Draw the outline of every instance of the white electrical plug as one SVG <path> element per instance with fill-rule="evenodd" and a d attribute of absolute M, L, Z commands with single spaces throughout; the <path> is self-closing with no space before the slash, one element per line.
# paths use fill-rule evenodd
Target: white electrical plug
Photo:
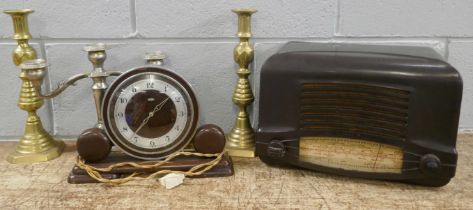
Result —
<path fill-rule="evenodd" d="M 184 174 L 171 173 L 159 178 L 159 181 L 161 185 L 166 187 L 166 189 L 171 189 L 176 187 L 183 183 L 185 176 Z"/>

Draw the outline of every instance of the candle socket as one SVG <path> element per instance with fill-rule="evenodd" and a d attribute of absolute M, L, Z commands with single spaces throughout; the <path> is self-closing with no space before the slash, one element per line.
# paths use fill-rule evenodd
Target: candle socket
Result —
<path fill-rule="evenodd" d="M 30 9 L 22 9 L 20 10 L 5 10 L 4 12 L 12 17 L 13 22 L 14 32 L 13 39 L 17 41 L 18 45 L 14 50 L 13 55 L 13 63 L 18 66 L 24 61 L 29 60 L 36 59 L 37 57 L 36 51 L 28 44 L 28 40 L 32 37 L 29 31 L 27 16 L 34 11 Z"/>
<path fill-rule="evenodd" d="M 254 55 L 254 51 L 249 42 L 249 38 L 251 37 L 251 15 L 257 11 L 253 9 L 235 9 L 233 10 L 238 16 L 238 30 L 237 35 L 240 40 L 239 44 L 234 48 L 234 60 L 239 66 L 237 72 L 238 78 L 236 87 L 232 99 L 235 105 L 237 105 L 239 109 L 233 129 L 226 136 L 226 148 L 231 156 L 248 157 L 255 157 L 255 137 L 253 129 L 251 125 L 248 113 L 246 110 L 247 106 L 251 104 L 254 100 L 254 98 L 248 77 L 251 73 L 248 67 L 253 60 Z"/>

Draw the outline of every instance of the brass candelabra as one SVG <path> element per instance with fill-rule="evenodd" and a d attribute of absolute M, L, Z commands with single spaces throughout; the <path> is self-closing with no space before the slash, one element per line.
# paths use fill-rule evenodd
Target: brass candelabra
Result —
<path fill-rule="evenodd" d="M 110 76 L 118 76 L 122 72 L 108 71 L 104 71 L 103 64 L 106 59 L 106 46 L 103 44 L 89 45 L 83 48 L 88 54 L 88 59 L 92 63 L 93 69 L 91 73 L 83 73 L 74 75 L 59 84 L 57 88 L 48 93 L 42 93 L 41 88 L 46 72 L 47 63 L 42 59 L 38 59 L 35 50 L 27 44 L 31 36 L 28 29 L 27 15 L 34 10 L 25 9 L 23 10 L 8 10 L 4 12 L 12 16 L 15 33 L 13 38 L 18 41 L 18 45 L 13 54 L 13 60 L 16 65 L 20 65 L 21 69 L 20 77 L 22 81 L 22 86 L 18 106 L 22 109 L 28 112 L 28 116 L 25 128 L 25 133 L 15 150 L 6 159 L 12 163 L 30 163 L 50 160 L 60 155 L 64 147 L 64 143 L 53 139 L 44 129 L 36 112 L 43 104 L 45 99 L 52 98 L 62 93 L 65 89 L 81 79 L 90 78 L 93 80 L 92 90 L 97 114 L 97 124 L 94 126 L 102 130 L 103 124 L 101 111 L 101 103 L 104 93 L 108 86 L 105 79 Z"/>
<path fill-rule="evenodd" d="M 238 16 L 238 31 L 237 35 L 240 41 L 234 50 L 234 60 L 239 66 L 237 72 L 238 78 L 236 87 L 233 95 L 232 100 L 238 107 L 239 109 L 233 129 L 227 135 L 226 149 L 227 149 L 230 155 L 244 157 L 255 157 L 255 145 L 254 132 L 249 120 L 249 116 L 246 110 L 247 106 L 253 102 L 254 98 L 248 77 L 251 73 L 248 67 L 253 60 L 254 55 L 254 51 L 248 40 L 252 37 L 251 30 L 251 15 L 257 11 L 254 9 L 235 9 L 233 10 Z"/>
<path fill-rule="evenodd" d="M 21 70 L 20 75 L 22 82 L 18 104 L 19 108 L 27 112 L 28 116 L 26 122 L 24 135 L 20 140 L 14 151 L 7 156 L 7 161 L 11 163 L 31 163 L 51 160 L 61 155 L 64 145 L 62 141 L 55 140 L 44 130 L 40 118 L 36 112 L 44 103 L 43 99 L 36 93 L 33 82 L 27 76 L 29 72 L 34 72 L 39 69 L 47 67 L 44 60 L 33 60 L 37 58 L 36 51 L 27 43 L 31 36 L 28 28 L 27 15 L 34 10 L 25 9 L 23 10 L 6 10 L 5 13 L 11 15 L 13 20 L 14 32 L 13 39 L 17 40 L 18 46 L 14 49 L 13 56 L 13 61 L 16 66 L 20 65 Z"/>

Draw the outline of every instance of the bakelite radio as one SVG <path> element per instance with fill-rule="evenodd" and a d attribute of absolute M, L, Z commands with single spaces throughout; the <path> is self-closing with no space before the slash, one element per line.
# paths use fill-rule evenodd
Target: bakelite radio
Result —
<path fill-rule="evenodd" d="M 421 47 L 381 46 L 338 44 L 320 44 L 297 42 L 292 42 L 285 45 L 281 50 L 266 61 L 261 70 L 259 113 L 256 142 L 256 153 L 265 163 L 276 164 L 284 163 L 318 171 L 357 177 L 399 181 L 431 186 L 441 186 L 447 184 L 455 174 L 457 158 L 456 141 L 462 94 L 462 81 L 459 73 L 432 49 Z"/>

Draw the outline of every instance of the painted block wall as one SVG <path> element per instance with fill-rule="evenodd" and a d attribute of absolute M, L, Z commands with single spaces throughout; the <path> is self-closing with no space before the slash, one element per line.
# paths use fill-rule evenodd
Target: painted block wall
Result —
<path fill-rule="evenodd" d="M 226 131 L 231 129 L 236 111 L 230 99 L 236 82 L 236 65 L 233 60 L 233 49 L 238 40 L 235 36 L 237 25 L 236 15 L 229 10 L 239 7 L 252 7 L 260 10 L 253 17 L 253 41 L 255 48 L 255 60 L 251 67 L 253 71 L 251 78 L 256 100 L 259 94 L 259 72 L 264 61 L 286 42 L 291 40 L 318 42 L 427 46 L 434 49 L 460 71 L 464 81 L 463 101 L 460 124 L 460 132 L 473 130 L 473 14 L 473 1 L 463 0 L 452 1 L 442 0 L 400 0 L 396 1 L 382 0 L 301 0 L 297 1 L 279 0 L 234 1 L 228 0 L 203 0 L 199 1 L 185 0 L 174 1 L 156 0 L 65 0 L 61 1 L 47 0 L 1 0 L 0 10 L 9 9 L 30 8 L 36 11 L 29 16 L 30 30 L 34 38 L 31 43 L 50 65 L 45 89 L 49 90 L 71 75 L 91 71 L 91 66 L 82 47 L 88 44 L 102 42 L 110 46 L 105 67 L 109 70 L 124 71 L 144 63 L 143 56 L 146 52 L 161 50 L 168 55 L 165 65 L 182 75 L 191 83 L 197 94 L 202 115 L 201 123 L 216 123 Z M 62 95 L 46 102 L 39 112 L 46 129 L 58 137 L 73 138 L 95 124 L 96 117 L 90 88 L 91 80 L 83 80 L 67 90 Z M 12 24 L 9 16 L 0 14 L 0 95 L 0 140 L 14 139 L 22 134 L 26 114 L 16 107 L 20 81 L 17 77 L 20 70 L 11 63 L 11 52 L 16 43 L 12 40 Z M 258 99 L 250 110 L 254 120 L 258 113 Z"/>

